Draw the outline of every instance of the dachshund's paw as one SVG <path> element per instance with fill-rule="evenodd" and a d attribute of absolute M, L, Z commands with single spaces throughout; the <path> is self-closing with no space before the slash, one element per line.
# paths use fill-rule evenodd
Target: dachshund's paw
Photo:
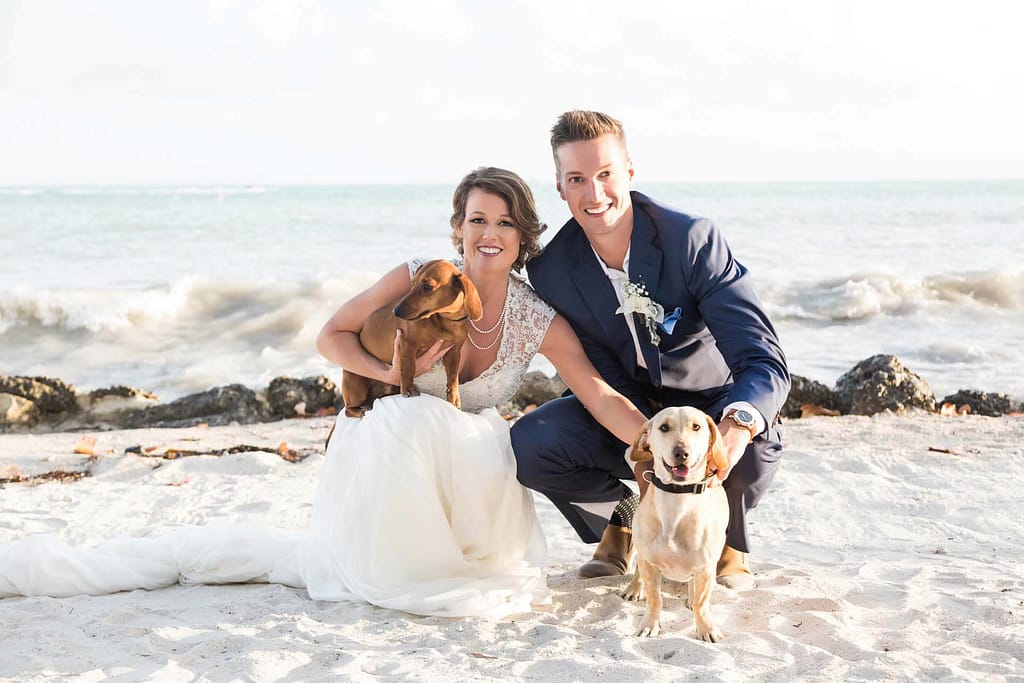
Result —
<path fill-rule="evenodd" d="M 411 385 L 408 389 L 402 392 L 403 397 L 415 397 L 420 395 L 420 391 L 418 389 L 415 385 Z"/>

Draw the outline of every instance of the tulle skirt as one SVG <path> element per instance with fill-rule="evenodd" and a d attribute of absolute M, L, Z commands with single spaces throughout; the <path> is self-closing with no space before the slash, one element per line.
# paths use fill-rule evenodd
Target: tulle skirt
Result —
<path fill-rule="evenodd" d="M 379 400 L 362 419 L 339 417 L 325 458 L 308 530 L 288 530 L 254 525 L 217 523 L 179 528 L 162 536 L 114 539 L 93 547 L 73 547 L 48 534 L 0 544 L 0 596 L 102 594 L 139 588 L 154 589 L 174 584 L 268 582 L 303 588 L 316 600 L 364 600 L 381 606 L 423 615 L 500 617 L 523 612 L 550 599 L 542 570 L 546 549 L 530 493 L 517 482 L 507 423 L 492 409 L 479 414 L 464 413 L 432 396 L 392 397 Z"/>

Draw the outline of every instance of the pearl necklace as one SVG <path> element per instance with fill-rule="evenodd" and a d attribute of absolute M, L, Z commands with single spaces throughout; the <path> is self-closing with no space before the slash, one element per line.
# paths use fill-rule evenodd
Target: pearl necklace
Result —
<path fill-rule="evenodd" d="M 480 334 L 489 334 L 495 331 L 502 323 L 505 317 L 508 306 L 508 288 L 506 288 L 506 293 L 501 312 L 495 324 L 490 329 L 484 330 L 476 326 L 472 319 L 469 320 L 469 323 L 473 330 L 474 330 Z"/>
<path fill-rule="evenodd" d="M 490 334 L 496 331 L 504 322 L 508 308 L 508 303 L 509 299 L 508 292 L 507 288 L 502 310 L 496 322 L 491 328 L 484 330 L 477 327 L 473 321 L 469 320 L 470 327 L 480 334 Z M 467 338 L 473 347 L 481 351 L 486 351 L 494 347 L 502 338 L 501 334 L 496 335 L 494 339 L 491 343 L 485 346 L 481 346 L 474 341 L 471 334 L 467 333 Z"/>

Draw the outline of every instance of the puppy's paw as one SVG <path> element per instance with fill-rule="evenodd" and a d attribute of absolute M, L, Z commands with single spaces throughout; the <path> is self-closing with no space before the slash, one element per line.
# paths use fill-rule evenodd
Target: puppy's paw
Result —
<path fill-rule="evenodd" d="M 420 395 L 420 391 L 418 389 L 415 385 L 410 385 L 407 390 L 402 392 L 402 395 L 406 397 L 415 397 Z"/>
<path fill-rule="evenodd" d="M 447 399 L 450 404 L 457 408 L 461 409 L 461 400 L 459 390 L 455 390 L 448 392 Z"/>
<path fill-rule="evenodd" d="M 644 601 L 645 595 L 644 585 L 638 574 L 631 581 L 620 595 L 626 600 L 631 601 Z"/>
<path fill-rule="evenodd" d="M 636 634 L 637 637 L 657 637 L 661 635 L 662 631 L 659 619 L 646 614 Z"/>
<path fill-rule="evenodd" d="M 722 633 L 714 624 L 703 627 L 698 625 L 696 630 L 697 638 L 705 642 L 716 643 L 721 641 L 724 637 Z"/>

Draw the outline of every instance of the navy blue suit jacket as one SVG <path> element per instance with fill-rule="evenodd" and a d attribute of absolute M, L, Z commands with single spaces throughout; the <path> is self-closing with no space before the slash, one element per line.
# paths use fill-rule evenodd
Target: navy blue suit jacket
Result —
<path fill-rule="evenodd" d="M 777 420 L 791 383 L 784 355 L 774 329 L 752 289 L 746 268 L 735 260 L 724 238 L 710 221 L 682 214 L 633 191 L 634 225 L 630 242 L 629 281 L 644 284 L 652 298 L 669 313 L 681 307 L 681 316 L 671 334 L 659 330 L 660 344 L 655 348 L 639 315 L 635 324 L 648 370 L 637 364 L 635 346 L 623 315 L 613 313 L 619 306 L 613 287 L 599 264 L 583 230 L 574 218 L 566 223 L 539 256 L 527 264 L 530 281 L 537 293 L 571 323 L 592 363 L 607 382 L 633 401 L 646 415 L 651 413 L 649 398 L 665 405 L 692 405 L 703 409 L 713 404 L 723 407 L 734 401 L 746 401 L 756 407 L 772 427 Z"/>

